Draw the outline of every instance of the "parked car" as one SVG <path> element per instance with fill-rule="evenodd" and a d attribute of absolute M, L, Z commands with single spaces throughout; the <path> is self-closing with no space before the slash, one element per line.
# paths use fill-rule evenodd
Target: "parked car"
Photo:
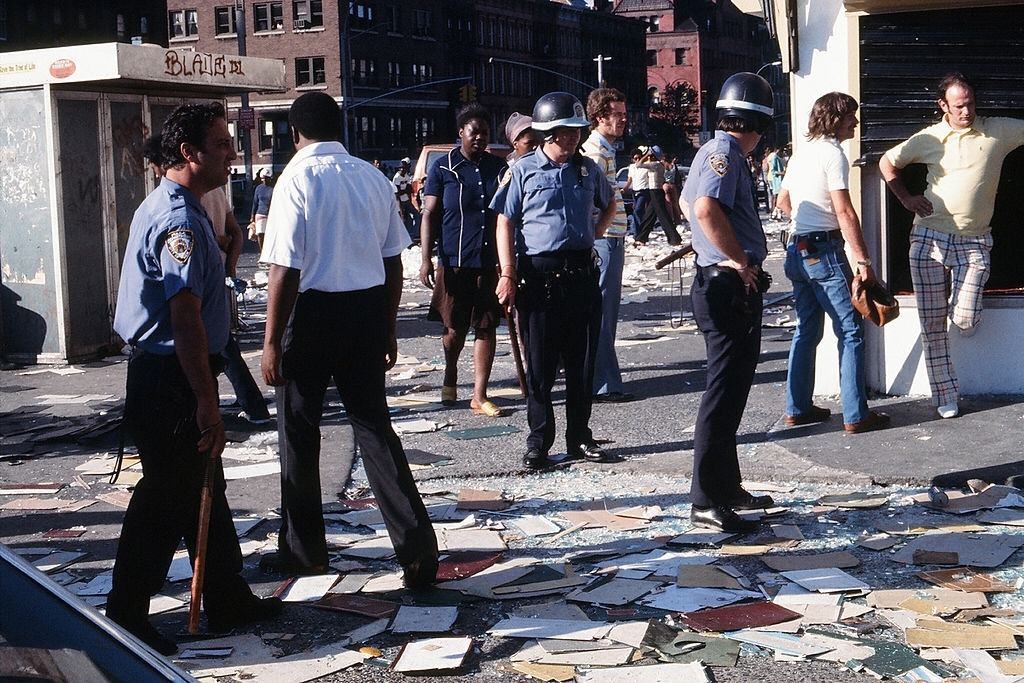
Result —
<path fill-rule="evenodd" d="M 436 159 L 449 152 L 457 143 L 450 144 L 435 144 L 425 145 L 421 150 L 414 166 L 412 186 L 413 191 L 412 202 L 417 211 L 422 211 L 422 198 L 423 184 L 429 167 Z M 511 146 L 503 144 L 493 143 L 487 146 L 487 151 L 502 158 L 507 157 L 511 152 Z"/>

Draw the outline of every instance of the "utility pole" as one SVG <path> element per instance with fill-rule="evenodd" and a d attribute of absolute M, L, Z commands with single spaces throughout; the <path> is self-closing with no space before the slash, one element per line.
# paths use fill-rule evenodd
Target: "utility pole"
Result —
<path fill-rule="evenodd" d="M 255 118 L 249 106 L 249 97 L 248 92 L 242 92 L 240 98 L 240 110 L 236 121 L 242 141 L 245 176 L 243 182 L 243 203 L 249 196 L 253 177 L 251 139 L 251 126 L 255 126 Z M 235 0 L 235 29 L 238 47 L 238 56 L 246 57 L 246 27 L 244 11 L 244 0 Z"/>
<path fill-rule="evenodd" d="M 604 77 L 604 72 L 603 63 L 606 61 L 611 61 L 612 57 L 599 54 L 592 61 L 597 62 L 597 74 L 599 87 L 606 87 L 606 83 Z"/>
<path fill-rule="evenodd" d="M 339 54 L 341 62 L 341 90 L 342 142 L 346 149 L 352 152 L 350 145 L 348 113 L 350 106 L 351 76 L 351 61 L 350 38 L 349 34 L 350 4 L 349 0 L 339 0 L 338 4 L 339 18 Z"/>

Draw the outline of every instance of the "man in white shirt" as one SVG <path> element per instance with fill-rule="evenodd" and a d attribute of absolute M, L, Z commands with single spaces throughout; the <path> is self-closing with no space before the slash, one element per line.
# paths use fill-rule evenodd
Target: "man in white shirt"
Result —
<path fill-rule="evenodd" d="M 796 150 L 782 184 L 777 206 L 795 222 L 795 235 L 787 250 L 785 273 L 793 282 L 797 324 L 788 362 L 786 424 L 793 426 L 822 422 L 830 417 L 829 409 L 812 405 L 816 348 L 821 339 L 826 315 L 830 318 L 835 335 L 839 339 L 840 383 L 845 432 L 853 434 L 885 428 L 890 424 L 889 416 L 868 409 L 862 317 L 853 308 L 850 285 L 854 277 L 844 249 L 849 244 L 862 278 L 871 281 L 874 276 L 859 220 L 849 195 L 849 163 L 840 143 L 852 138 L 858 122 L 856 100 L 845 93 L 833 92 L 819 97 L 811 111 L 806 142 Z"/>
<path fill-rule="evenodd" d="M 411 160 L 408 156 L 401 160 L 400 170 L 393 176 L 392 183 L 400 215 L 411 235 L 417 232 L 416 219 L 417 213 L 412 204 L 412 187 L 413 175 L 411 171 Z"/>
<path fill-rule="evenodd" d="M 277 387 L 282 483 L 281 525 L 278 553 L 260 564 L 289 572 L 324 573 L 328 560 L 319 481 L 320 423 L 327 384 L 333 379 L 347 412 L 372 490 L 409 588 L 421 588 L 435 581 L 438 553 L 435 535 L 411 474 L 403 448 L 391 425 L 385 394 L 385 371 L 395 365 L 397 354 L 395 324 L 402 288 L 401 253 L 411 241 L 396 209 L 391 186 L 372 165 L 350 155 L 340 143 L 341 113 L 334 99 L 323 93 L 307 93 L 296 99 L 288 115 L 296 153 L 278 180 L 261 260 L 270 264 L 267 321 L 262 368 L 266 384 Z"/>

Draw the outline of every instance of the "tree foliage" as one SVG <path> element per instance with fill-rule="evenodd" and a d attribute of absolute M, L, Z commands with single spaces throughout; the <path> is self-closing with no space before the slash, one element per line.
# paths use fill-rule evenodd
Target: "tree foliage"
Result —
<path fill-rule="evenodd" d="M 685 81 L 678 81 L 669 85 L 661 92 L 660 101 L 650 106 L 650 116 L 652 120 L 657 120 L 686 137 L 700 131 L 700 122 L 698 98 L 698 93 L 690 83 Z"/>

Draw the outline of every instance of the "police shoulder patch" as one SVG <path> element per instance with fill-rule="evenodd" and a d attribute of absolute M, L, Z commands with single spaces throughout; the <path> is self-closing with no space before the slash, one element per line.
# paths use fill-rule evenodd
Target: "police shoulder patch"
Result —
<path fill-rule="evenodd" d="M 186 228 L 176 228 L 168 233 L 165 244 L 170 255 L 178 262 L 183 265 L 188 262 L 192 253 L 194 243 L 193 232 Z"/>
<path fill-rule="evenodd" d="M 708 164 L 712 171 L 720 177 L 724 177 L 729 172 L 729 155 L 726 153 L 715 153 L 709 155 L 707 158 Z"/>

